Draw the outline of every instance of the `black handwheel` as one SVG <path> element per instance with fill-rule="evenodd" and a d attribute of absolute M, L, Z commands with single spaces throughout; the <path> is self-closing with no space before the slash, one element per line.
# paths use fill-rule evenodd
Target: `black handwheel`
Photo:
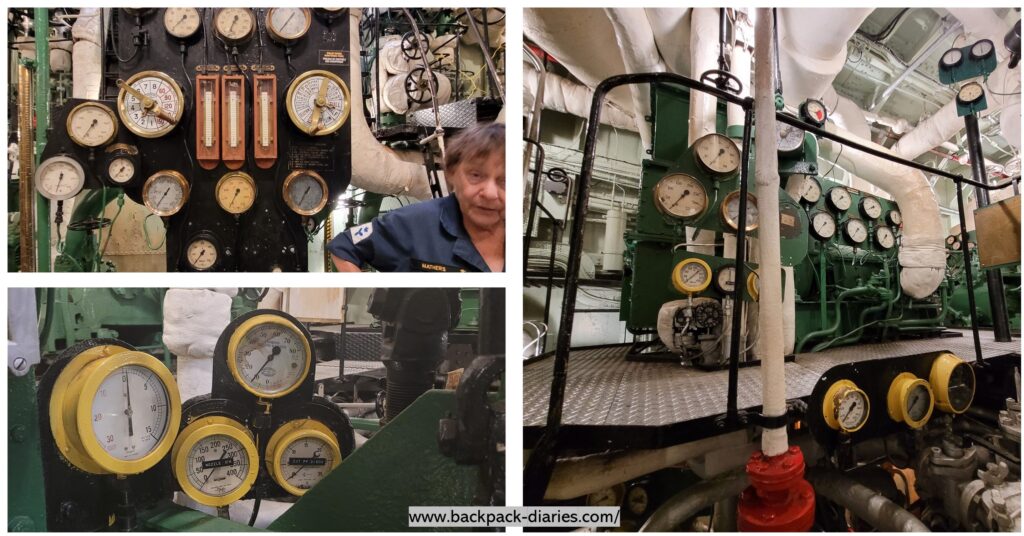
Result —
<path fill-rule="evenodd" d="M 734 75 L 726 71 L 720 70 L 710 70 L 703 73 L 700 78 L 701 83 L 711 84 L 722 90 L 738 95 L 742 92 L 743 86 L 740 80 Z"/>
<path fill-rule="evenodd" d="M 408 98 L 411 102 L 423 104 L 431 101 L 431 86 L 426 71 L 423 67 L 419 67 L 409 72 L 405 79 L 405 91 Z M 437 75 L 432 72 L 428 74 L 433 78 L 433 87 L 437 89 L 438 85 Z"/>
<path fill-rule="evenodd" d="M 103 228 L 110 227 L 112 219 L 106 218 L 99 218 L 92 217 L 69 223 L 67 227 L 69 231 L 91 231 Z"/>
<path fill-rule="evenodd" d="M 401 42 L 401 47 L 404 57 L 408 60 L 419 60 L 422 56 L 424 51 L 429 49 L 429 41 L 423 42 L 427 39 L 422 33 L 416 34 L 411 31 L 403 35 Z"/>

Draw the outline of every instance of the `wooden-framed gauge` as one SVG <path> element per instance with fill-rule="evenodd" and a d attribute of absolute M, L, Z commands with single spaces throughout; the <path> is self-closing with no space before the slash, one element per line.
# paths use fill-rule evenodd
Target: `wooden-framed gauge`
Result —
<path fill-rule="evenodd" d="M 309 342 L 302 330 L 291 320 L 283 316 L 271 313 L 264 313 L 252 317 L 240 324 L 230 336 L 227 351 L 227 360 L 229 369 L 236 382 L 245 390 L 258 397 L 270 399 L 285 396 L 299 387 L 309 374 L 312 361 L 312 350 Z"/>
<path fill-rule="evenodd" d="M 302 496 L 342 462 L 342 456 L 338 440 L 334 433 L 325 425 L 313 419 L 298 419 L 284 424 L 273 433 L 267 444 L 265 462 L 273 480 L 287 492 L 296 496 Z"/>
<path fill-rule="evenodd" d="M 204 505 L 217 507 L 227 505 L 244 497 L 253 486 L 259 471 L 259 456 L 256 444 L 250 432 L 240 423 L 231 418 L 220 416 L 205 416 L 192 421 L 179 433 L 171 454 L 173 473 L 182 490 L 191 498 Z"/>

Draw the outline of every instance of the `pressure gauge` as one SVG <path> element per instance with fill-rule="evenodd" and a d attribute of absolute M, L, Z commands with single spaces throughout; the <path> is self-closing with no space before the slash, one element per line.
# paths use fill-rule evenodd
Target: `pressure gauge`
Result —
<path fill-rule="evenodd" d="M 810 230 L 813 236 L 820 240 L 828 240 L 836 235 L 837 225 L 835 217 L 829 213 L 824 211 L 818 211 L 811 215 L 810 224 Z"/>
<path fill-rule="evenodd" d="M 706 210 L 708 203 L 706 191 L 699 180 L 689 175 L 680 173 L 674 173 L 665 176 L 658 181 L 653 191 L 655 206 L 662 213 L 680 219 L 690 219 L 699 216 Z"/>
<path fill-rule="evenodd" d="M 807 99 L 799 108 L 800 117 L 805 121 L 821 128 L 826 123 L 827 117 L 827 110 L 825 106 L 821 101 L 814 99 Z"/>
<path fill-rule="evenodd" d="M 650 501 L 649 494 L 644 485 L 635 485 L 628 490 L 626 497 L 626 504 L 631 514 L 638 516 L 642 515 L 648 510 Z"/>
<path fill-rule="evenodd" d="M 124 186 L 130 184 L 138 176 L 141 166 L 138 148 L 132 145 L 120 143 L 109 146 L 105 151 L 103 161 L 107 181 L 116 186 Z"/>
<path fill-rule="evenodd" d="M 337 131 L 347 120 L 350 110 L 350 96 L 348 87 L 342 79 L 335 74 L 322 70 L 311 70 L 300 75 L 289 86 L 286 96 L 286 107 L 293 124 L 308 135 L 323 136 Z"/>
<path fill-rule="evenodd" d="M 859 210 L 864 217 L 870 220 L 874 220 L 878 218 L 882 215 L 882 207 L 880 202 L 876 198 L 864 196 L 859 203 Z"/>
<path fill-rule="evenodd" d="M 716 133 L 712 133 L 701 137 L 694 143 L 693 148 L 697 163 L 704 171 L 712 175 L 720 177 L 732 175 L 739 169 L 741 158 L 741 152 L 734 142 L 728 137 Z"/>
<path fill-rule="evenodd" d="M 138 474 L 156 465 L 170 450 L 176 436 L 180 419 L 180 397 L 173 376 L 163 363 L 150 355 L 114 345 L 94 347 L 72 358 L 58 376 L 50 402 L 50 424 L 58 449 L 72 464 L 89 473 L 127 475 Z"/>
<path fill-rule="evenodd" d="M 118 112 L 121 120 L 130 131 L 143 138 L 155 138 L 165 135 L 174 129 L 182 116 L 184 108 L 184 100 L 182 92 L 177 83 L 167 74 L 157 71 L 144 71 L 131 76 L 127 82 L 118 79 L 117 84 L 120 89 L 118 96 Z"/>
<path fill-rule="evenodd" d="M 229 370 L 239 385 L 249 392 L 262 398 L 279 398 L 297 389 L 309 373 L 312 353 L 309 341 L 293 321 L 277 314 L 266 313 L 254 316 L 240 324 L 231 335 L 228 346 L 227 355 Z"/>
<path fill-rule="evenodd" d="M 186 261 L 191 269 L 197 271 L 211 271 L 219 265 L 221 258 L 221 249 L 219 245 L 219 241 L 210 233 L 205 232 L 197 235 L 190 241 L 186 247 Z"/>
<path fill-rule="evenodd" d="M 975 394 L 976 382 L 973 368 L 967 363 L 952 353 L 942 353 L 933 362 L 929 376 L 929 382 L 934 390 L 936 407 L 947 413 L 962 414 L 970 407 Z"/>
<path fill-rule="evenodd" d="M 780 122 L 776 122 L 777 148 L 778 152 L 785 154 L 791 154 L 800 151 L 803 145 L 804 139 L 804 131 L 796 127 Z"/>
<path fill-rule="evenodd" d="M 320 422 L 310 419 L 302 419 L 286 423 L 273 433 L 267 445 L 266 464 L 274 481 L 286 491 L 297 496 L 302 496 L 341 463 L 341 454 L 338 440 L 332 431 Z"/>
<path fill-rule="evenodd" d="M 929 419 L 932 414 L 934 406 L 934 398 L 932 390 L 928 383 L 908 372 L 902 372 L 891 382 L 887 395 L 887 408 L 889 417 L 894 421 L 904 423 L 913 429 L 920 429 Z"/>
<path fill-rule="evenodd" d="M 844 212 L 852 206 L 852 197 L 849 191 L 844 187 L 836 186 L 827 191 L 826 198 L 827 203 L 835 212 Z"/>
<path fill-rule="evenodd" d="M 66 129 L 69 136 L 76 144 L 85 147 L 93 148 L 105 145 L 115 140 L 118 128 L 118 121 L 113 111 L 105 106 L 96 102 L 84 102 L 74 107 L 67 116 Z"/>
<path fill-rule="evenodd" d="M 248 8 L 222 8 L 215 11 L 214 19 L 216 35 L 228 45 L 237 46 L 246 42 L 253 37 L 256 23 L 252 10 Z"/>
<path fill-rule="evenodd" d="M 828 388 L 823 401 L 823 416 L 826 423 L 831 429 L 848 433 L 856 432 L 864 426 L 868 420 L 870 413 L 870 402 L 866 393 L 855 385 L 852 381 L 843 379 L 834 383 Z"/>
<path fill-rule="evenodd" d="M 232 170 L 239 169 L 245 164 L 246 155 L 245 98 L 245 77 L 241 75 L 222 75 L 221 80 L 221 96 L 222 100 L 221 119 L 221 158 L 227 168 Z"/>
<path fill-rule="evenodd" d="M 877 246 L 884 250 L 888 250 L 894 247 L 896 242 L 895 234 L 893 232 L 891 228 L 884 226 L 880 226 L 875 229 L 875 242 Z"/>
<path fill-rule="evenodd" d="M 237 215 L 248 211 L 255 202 L 257 194 L 256 184 L 252 176 L 247 173 L 239 171 L 225 173 L 218 181 L 215 190 L 216 200 L 219 206 L 228 213 Z"/>
<path fill-rule="evenodd" d="M 711 267 L 704 261 L 697 258 L 688 258 L 676 264 L 672 271 L 672 283 L 676 290 L 685 294 L 690 294 L 700 292 L 706 289 L 711 282 Z"/>
<path fill-rule="evenodd" d="M 735 290 L 735 280 L 736 270 L 734 265 L 726 265 L 728 266 L 721 267 L 716 274 L 714 282 L 716 290 L 725 295 L 732 295 Z"/>
<path fill-rule="evenodd" d="M 110 181 L 118 185 L 123 185 L 129 183 L 135 175 L 136 169 L 134 161 L 126 157 L 119 157 L 111 160 L 107 167 L 107 174 Z"/>
<path fill-rule="evenodd" d="M 291 44 L 301 38 L 308 32 L 311 22 L 311 11 L 307 8 L 271 8 L 266 15 L 266 26 L 271 39 L 283 44 Z"/>
<path fill-rule="evenodd" d="M 326 182 L 317 172 L 310 170 L 295 170 L 285 178 L 283 185 L 282 192 L 286 205 L 296 213 L 305 216 L 312 216 L 320 212 L 326 206 L 329 190 Z"/>
<path fill-rule="evenodd" d="M 946 69 L 951 69 L 960 65 L 963 61 L 963 54 L 961 49 L 957 48 L 953 48 L 946 51 L 942 56 L 940 60 L 940 66 Z"/>
<path fill-rule="evenodd" d="M 196 8 L 179 7 L 165 9 L 163 22 L 165 30 L 173 37 L 183 40 L 187 39 L 195 35 L 201 26 L 202 20 L 200 13 Z"/>
<path fill-rule="evenodd" d="M 848 241 L 856 245 L 862 244 L 868 237 L 868 230 L 866 225 L 862 220 L 855 218 L 850 218 L 843 223 L 843 234 Z"/>
<path fill-rule="evenodd" d="M 144 184 L 142 197 L 145 205 L 155 214 L 162 217 L 172 216 L 181 210 L 187 201 L 190 193 L 190 187 L 188 182 L 182 174 L 173 170 L 161 170 L 150 176 Z"/>
<path fill-rule="evenodd" d="M 804 175 L 799 192 L 800 200 L 811 205 L 815 204 L 820 200 L 822 193 L 822 188 L 820 183 L 814 176 L 808 175 Z"/>
<path fill-rule="evenodd" d="M 987 39 L 982 39 L 973 44 L 970 49 L 970 55 L 971 59 L 978 61 L 985 59 L 992 55 L 994 52 L 994 46 L 992 41 Z"/>
<path fill-rule="evenodd" d="M 946 243 L 949 248 L 953 250 L 961 250 L 961 242 L 958 235 L 954 234 L 950 234 L 946 239 Z"/>
<path fill-rule="evenodd" d="M 737 190 L 728 194 L 720 205 L 721 214 L 723 221 L 728 227 L 734 231 L 738 230 L 740 192 Z M 757 203 L 757 199 L 752 193 L 747 193 L 746 216 L 746 231 L 751 231 L 757 228 L 759 224 L 758 219 L 759 215 Z"/>
<path fill-rule="evenodd" d="M 616 507 L 621 505 L 625 494 L 625 485 L 619 484 L 590 494 L 586 498 L 586 502 L 587 506 L 598 507 Z"/>
<path fill-rule="evenodd" d="M 85 172 L 80 163 L 72 157 L 65 155 L 58 155 L 49 158 L 40 163 L 35 172 L 34 181 L 36 190 L 44 197 L 53 201 L 65 200 L 76 196 L 83 189 L 85 182 Z"/>
<path fill-rule="evenodd" d="M 971 81 L 963 85 L 958 92 L 956 97 L 959 102 L 965 104 L 971 104 L 978 101 L 984 97 L 984 89 L 980 83 Z"/>
<path fill-rule="evenodd" d="M 886 221 L 891 225 L 897 227 L 901 226 L 903 222 L 902 215 L 900 211 L 896 209 L 892 209 L 887 212 L 886 217 Z"/>
<path fill-rule="evenodd" d="M 208 416 L 195 419 L 182 430 L 173 446 L 171 458 L 173 473 L 182 490 L 195 501 L 208 506 L 225 506 L 245 496 L 251 488 L 257 477 L 259 468 L 259 457 L 257 447 L 249 431 L 240 423 L 233 419 L 221 416 Z"/>
<path fill-rule="evenodd" d="M 746 283 L 748 293 L 753 300 L 758 302 L 759 296 L 759 274 L 755 271 L 751 271 L 748 275 Z"/>

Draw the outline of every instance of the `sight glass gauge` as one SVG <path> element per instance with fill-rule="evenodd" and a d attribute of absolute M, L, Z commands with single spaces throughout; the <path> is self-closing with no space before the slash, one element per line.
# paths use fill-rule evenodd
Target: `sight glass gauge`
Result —
<path fill-rule="evenodd" d="M 849 218 L 843 225 L 843 231 L 844 235 L 848 241 L 854 244 L 862 244 L 868 237 L 868 230 L 867 226 L 862 220 L 854 218 Z"/>
<path fill-rule="evenodd" d="M 274 481 L 286 491 L 297 496 L 301 496 L 318 483 L 333 469 L 341 463 L 341 452 L 337 438 L 331 430 L 320 422 L 310 419 L 302 419 L 287 423 L 274 432 L 267 444 L 266 463 Z"/>
<path fill-rule="evenodd" d="M 221 159 L 228 169 L 236 170 L 241 168 L 245 163 L 246 157 L 246 135 L 245 112 L 246 108 L 245 89 L 245 78 L 241 75 L 223 75 L 221 79 L 221 97 L 222 101 L 221 118 Z"/>
<path fill-rule="evenodd" d="M 974 371 L 970 364 L 951 353 L 942 353 L 933 362 L 929 376 L 929 383 L 934 390 L 936 406 L 941 410 L 948 413 L 962 414 L 969 408 L 975 395 L 976 383 Z"/>
<path fill-rule="evenodd" d="M 189 267 L 196 271 L 208 271 L 216 267 L 220 260 L 220 249 L 211 236 L 202 235 L 195 238 L 187 245 L 186 252 L 186 259 Z"/>
<path fill-rule="evenodd" d="M 887 411 L 892 421 L 904 423 L 913 429 L 919 429 L 926 423 L 932 414 L 934 406 L 934 398 L 932 390 L 928 383 L 908 372 L 904 372 L 895 377 L 887 391 Z"/>
<path fill-rule="evenodd" d="M 689 219 L 700 215 L 707 209 L 708 201 L 706 192 L 700 181 L 694 177 L 680 173 L 673 173 L 661 178 L 655 186 L 653 194 L 656 208 L 664 214 L 681 219 Z"/>
<path fill-rule="evenodd" d="M 740 193 L 738 190 L 732 192 L 727 195 L 721 204 L 721 215 L 724 223 L 733 231 L 737 231 L 739 227 L 739 211 Z M 751 231 L 757 228 L 759 215 L 757 203 L 757 199 L 752 193 L 747 193 L 746 214 L 746 231 Z"/>
<path fill-rule="evenodd" d="M 303 216 L 312 216 L 323 210 L 327 203 L 329 190 L 326 182 L 317 172 L 310 170 L 296 170 L 287 176 L 283 184 L 283 195 L 286 205 L 293 211 Z"/>
<path fill-rule="evenodd" d="M 826 198 L 827 204 L 834 210 L 838 212 L 844 212 L 852 206 L 852 196 L 848 190 L 844 187 L 836 186 L 827 191 Z"/>
<path fill-rule="evenodd" d="M 76 144 L 85 147 L 93 148 L 105 145 L 111 142 L 115 139 L 118 129 L 118 123 L 115 113 L 104 105 L 94 102 L 84 102 L 74 107 L 68 114 L 66 122 L 66 129 L 69 136 Z"/>
<path fill-rule="evenodd" d="M 862 215 L 869 220 L 874 220 L 880 217 L 882 214 L 883 209 L 880 202 L 876 198 L 870 197 L 863 197 L 859 204 L 859 208 Z"/>
<path fill-rule="evenodd" d="M 782 122 L 777 122 L 776 130 L 777 138 L 777 151 L 784 154 L 789 154 L 797 152 L 802 148 L 804 140 L 804 131 L 798 128 Z"/>
<path fill-rule="evenodd" d="M 246 212 L 254 205 L 257 194 L 256 184 L 252 176 L 247 173 L 239 171 L 233 171 L 225 174 L 219 179 L 215 189 L 216 200 L 219 206 L 228 213 L 237 215 Z"/>
<path fill-rule="evenodd" d="M 741 158 L 741 152 L 734 142 L 728 137 L 716 133 L 712 133 L 699 138 L 694 144 L 694 152 L 697 162 L 705 172 L 720 177 L 732 175 L 739 169 Z"/>
<path fill-rule="evenodd" d="M 236 46 L 245 43 L 253 37 L 255 28 L 255 17 L 250 8 L 221 8 L 215 12 L 214 19 L 216 35 L 228 45 Z"/>
<path fill-rule="evenodd" d="M 300 39 L 308 32 L 311 22 L 312 16 L 309 8 L 271 8 L 266 14 L 266 24 L 270 37 L 277 42 L 284 44 L 290 44 Z"/>
<path fill-rule="evenodd" d="M 894 209 L 891 210 L 889 210 L 886 216 L 886 221 L 891 225 L 897 227 L 901 226 L 903 222 L 901 211 Z"/>
<path fill-rule="evenodd" d="M 348 87 L 342 79 L 335 74 L 322 70 L 312 70 L 299 75 L 289 86 L 286 96 L 286 106 L 290 119 L 296 127 L 311 136 L 324 136 L 336 131 L 347 121 L 350 110 L 350 96 Z"/>
<path fill-rule="evenodd" d="M 310 370 L 312 353 L 309 342 L 303 333 L 291 320 L 275 314 L 267 313 L 254 316 L 239 325 L 229 339 L 227 358 L 230 372 L 240 386 L 254 395 L 264 398 L 278 398 L 294 391 L 303 382 Z"/>
<path fill-rule="evenodd" d="M 828 389 L 824 397 L 822 410 L 824 419 L 829 428 L 847 433 L 856 432 L 866 424 L 870 414 L 870 402 L 865 392 L 859 388 L 851 381 L 843 379 L 832 384 Z"/>
<path fill-rule="evenodd" d="M 197 419 L 187 425 L 181 432 L 172 450 L 172 466 L 175 477 L 184 492 L 199 503 L 209 506 L 225 506 L 241 498 L 250 490 L 258 475 L 259 463 L 257 447 L 248 430 L 240 423 L 230 418 L 219 416 L 209 416 Z"/>
<path fill-rule="evenodd" d="M 811 233 L 820 240 L 828 240 L 836 235 L 837 225 L 835 217 L 824 211 L 817 211 L 812 215 L 810 220 L 811 228 Z"/>
<path fill-rule="evenodd" d="M 35 188 L 42 196 L 52 201 L 66 200 L 76 196 L 83 189 L 85 182 L 85 172 L 80 163 L 72 157 L 65 155 L 58 155 L 49 158 L 40 163 L 35 172 L 34 179 Z"/>
<path fill-rule="evenodd" d="M 117 186 L 123 186 L 132 182 L 138 174 L 141 164 L 137 147 L 126 144 L 115 144 L 106 149 L 104 157 L 107 179 L 113 184 Z"/>
<path fill-rule="evenodd" d="M 984 95 L 984 90 L 981 84 L 977 82 L 968 82 L 961 87 L 957 94 L 957 100 L 965 104 L 971 104 L 981 99 Z"/>
<path fill-rule="evenodd" d="M 815 204 L 820 200 L 822 193 L 822 189 L 819 181 L 813 176 L 804 174 L 799 193 L 800 200 L 810 204 Z"/>
<path fill-rule="evenodd" d="M 672 283 L 676 290 L 685 294 L 690 294 L 700 292 L 706 289 L 711 282 L 711 267 L 704 261 L 697 258 L 690 258 L 677 263 L 672 272 Z"/>
<path fill-rule="evenodd" d="M 120 89 L 118 96 L 118 113 L 122 121 L 131 132 L 143 138 L 156 138 L 167 134 L 179 123 L 184 110 L 184 100 L 182 92 L 177 83 L 167 74 L 157 71 L 144 71 L 131 76 L 127 81 L 117 80 L 117 85 Z"/>
<path fill-rule="evenodd" d="M 155 214 L 162 217 L 172 216 L 181 210 L 188 200 L 190 189 L 188 182 L 182 174 L 173 170 L 163 170 L 155 173 L 148 178 L 143 187 L 143 196 L 144 204 Z"/>
<path fill-rule="evenodd" d="M 895 235 L 891 228 L 884 226 L 880 226 L 875 229 L 875 241 L 878 246 L 879 247 L 884 250 L 888 250 L 894 247 L 896 243 Z"/>
<path fill-rule="evenodd" d="M 940 63 L 943 68 L 950 69 L 959 66 L 963 60 L 963 54 L 961 49 L 957 48 L 953 48 L 946 51 L 942 56 L 940 60 Z"/>
<path fill-rule="evenodd" d="M 734 265 L 728 265 L 719 269 L 716 274 L 714 282 L 716 288 L 721 294 L 732 295 L 735 290 L 735 280 L 736 270 Z"/>
<path fill-rule="evenodd" d="M 184 40 L 194 36 L 201 26 L 202 22 L 202 18 L 198 9 L 186 7 L 180 7 L 176 8 L 167 8 L 164 13 L 163 23 L 164 27 L 168 34 L 178 39 Z"/>

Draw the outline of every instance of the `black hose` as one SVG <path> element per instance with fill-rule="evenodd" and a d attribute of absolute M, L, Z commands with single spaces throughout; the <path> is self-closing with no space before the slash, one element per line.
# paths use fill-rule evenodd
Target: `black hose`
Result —
<path fill-rule="evenodd" d="M 253 506 L 253 510 L 248 523 L 249 527 L 253 527 L 258 515 L 261 504 L 261 498 L 256 498 Z"/>
<path fill-rule="evenodd" d="M 860 483 L 838 471 L 826 469 L 817 469 L 806 472 L 806 478 L 813 486 L 816 493 L 841 506 L 879 531 L 888 532 L 930 532 L 929 528 L 918 518 L 911 513 L 885 497 L 875 490 Z"/>

